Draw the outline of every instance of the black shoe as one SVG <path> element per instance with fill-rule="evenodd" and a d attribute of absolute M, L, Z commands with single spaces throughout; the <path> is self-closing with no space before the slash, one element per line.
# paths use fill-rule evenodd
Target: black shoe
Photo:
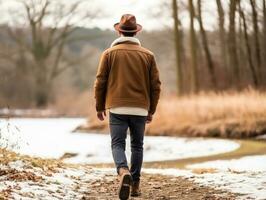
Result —
<path fill-rule="evenodd" d="M 118 192 L 119 196 L 119 199 L 123 200 L 127 200 L 129 197 L 130 192 L 131 180 L 132 179 L 130 174 L 129 173 L 125 173 L 121 175 L 120 183 Z"/>

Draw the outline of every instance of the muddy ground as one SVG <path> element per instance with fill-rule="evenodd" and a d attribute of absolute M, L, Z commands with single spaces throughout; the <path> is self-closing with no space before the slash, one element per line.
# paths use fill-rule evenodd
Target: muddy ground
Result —
<path fill-rule="evenodd" d="M 168 176 L 143 174 L 142 179 L 141 186 L 141 190 L 142 194 L 141 197 L 130 197 L 131 200 L 135 199 L 138 200 L 142 199 L 153 200 L 232 200 L 236 199 L 236 195 L 227 191 L 217 190 L 204 186 L 198 184 L 188 179 L 190 178 L 172 177 Z M 83 200 L 113 200 L 118 199 L 117 195 L 118 181 L 118 177 L 113 177 L 113 179 L 106 179 L 101 182 L 97 182 L 91 185 L 91 189 L 90 192 L 84 194 Z"/>

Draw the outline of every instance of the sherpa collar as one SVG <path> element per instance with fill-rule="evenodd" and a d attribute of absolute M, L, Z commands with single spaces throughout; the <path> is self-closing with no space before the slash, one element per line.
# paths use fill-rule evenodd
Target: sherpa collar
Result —
<path fill-rule="evenodd" d="M 111 47 L 112 47 L 118 44 L 118 43 L 122 43 L 128 41 L 136 43 L 141 46 L 141 44 L 139 40 L 140 39 L 138 39 L 134 37 L 128 37 L 122 36 L 116 39 L 112 42 Z"/>

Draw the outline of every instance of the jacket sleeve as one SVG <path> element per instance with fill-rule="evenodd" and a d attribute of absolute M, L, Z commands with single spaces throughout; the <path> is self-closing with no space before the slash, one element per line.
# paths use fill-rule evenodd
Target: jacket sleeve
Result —
<path fill-rule="evenodd" d="M 158 103 L 161 90 L 161 82 L 159 77 L 159 73 L 156 62 L 154 56 L 152 56 L 152 59 L 150 71 L 150 107 L 149 112 L 150 114 L 154 114 L 156 110 L 157 105 Z"/>
<path fill-rule="evenodd" d="M 107 84 L 109 73 L 108 59 L 108 55 L 105 51 L 101 56 L 97 72 L 96 79 L 94 85 L 94 92 L 96 103 L 96 110 L 97 112 L 106 110 L 105 109 L 105 102 L 106 98 Z"/>

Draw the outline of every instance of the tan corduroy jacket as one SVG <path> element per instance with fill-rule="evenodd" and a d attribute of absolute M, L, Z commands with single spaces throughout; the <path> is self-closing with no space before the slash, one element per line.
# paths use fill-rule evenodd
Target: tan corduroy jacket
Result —
<path fill-rule="evenodd" d="M 115 107 L 139 107 L 147 109 L 150 114 L 154 114 L 159 99 L 161 83 L 159 77 L 159 73 L 153 53 L 134 42 L 126 41 L 127 42 L 120 43 L 104 51 L 101 57 L 96 78 L 95 84 L 94 84 L 96 104 L 96 110 L 99 111 Z"/>

